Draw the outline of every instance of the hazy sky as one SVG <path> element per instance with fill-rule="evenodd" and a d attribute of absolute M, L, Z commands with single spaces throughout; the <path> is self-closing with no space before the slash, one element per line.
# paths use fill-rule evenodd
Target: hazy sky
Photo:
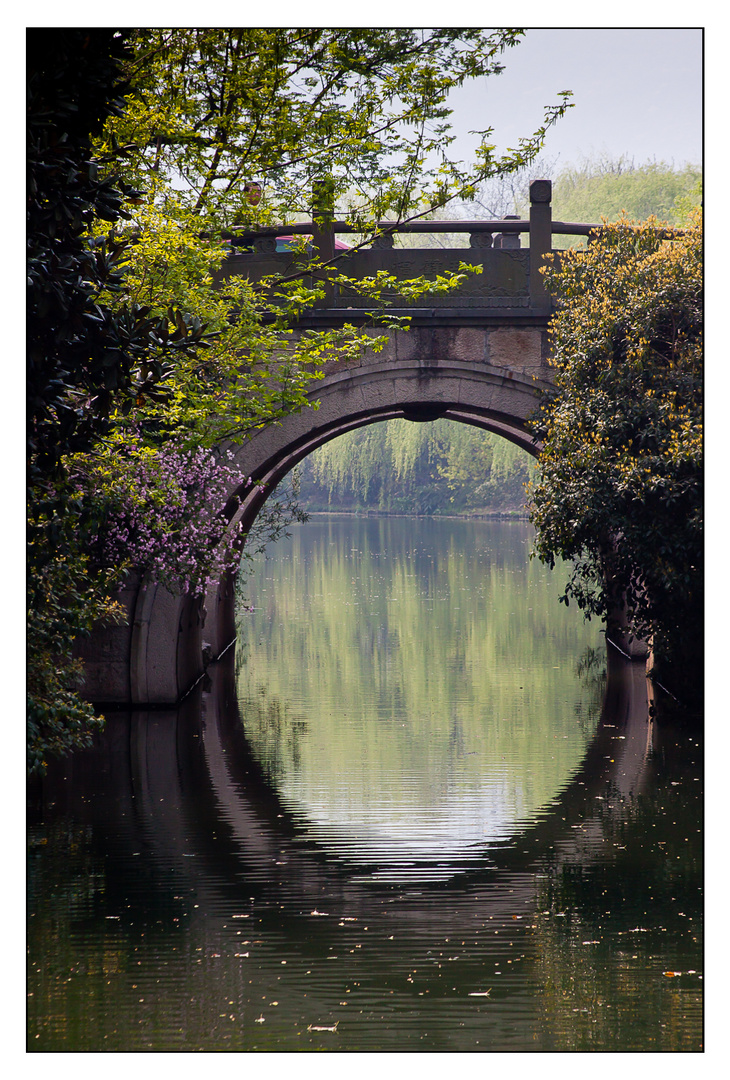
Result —
<path fill-rule="evenodd" d="M 548 132 L 544 153 L 558 159 L 558 165 L 578 162 L 582 157 L 605 152 L 614 157 L 626 153 L 638 163 L 654 158 L 680 165 L 688 161 L 696 165 L 702 162 L 702 134 L 703 38 L 701 29 L 528 29 L 520 44 L 504 54 L 505 71 L 462 90 L 453 99 L 455 131 L 466 132 L 473 127 L 495 127 L 494 142 L 501 151 L 535 130 L 542 122 L 542 106 L 557 102 L 559 90 L 573 90 L 574 108 Z M 466 156 L 468 148 L 459 141 L 460 156 Z"/>

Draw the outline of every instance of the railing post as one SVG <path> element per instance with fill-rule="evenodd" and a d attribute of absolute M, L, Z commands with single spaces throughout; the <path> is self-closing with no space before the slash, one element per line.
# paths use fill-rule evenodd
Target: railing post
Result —
<path fill-rule="evenodd" d="M 534 180 L 530 186 L 530 298 L 531 306 L 543 309 L 550 306 L 550 297 L 545 285 L 544 278 L 539 271 L 544 262 L 544 256 L 552 250 L 552 211 L 551 207 L 552 183 L 548 180 Z"/>
<path fill-rule="evenodd" d="M 497 249 L 519 249 L 521 246 L 521 239 L 519 233 L 515 232 L 508 232 L 504 233 L 499 233 L 494 239 L 494 247 Z M 505 215 L 503 221 L 519 220 L 519 215 Z"/>
<path fill-rule="evenodd" d="M 335 235 L 333 226 L 334 216 L 334 183 L 332 177 L 327 177 L 313 183 L 313 203 L 312 210 L 313 232 L 313 257 L 323 262 L 331 260 L 335 254 Z M 327 306 L 333 300 L 333 286 L 329 283 L 326 271 L 322 279 L 326 292 L 324 302 Z"/>

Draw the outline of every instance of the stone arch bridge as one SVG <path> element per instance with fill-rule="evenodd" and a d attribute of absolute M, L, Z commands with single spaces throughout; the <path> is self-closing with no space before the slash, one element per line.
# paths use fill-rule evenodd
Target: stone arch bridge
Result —
<path fill-rule="evenodd" d="M 335 233 L 348 231 L 344 222 L 306 223 L 270 229 L 241 238 L 245 250 L 227 259 L 221 277 L 242 274 L 254 279 L 291 269 L 293 253 L 277 250 L 276 236 L 308 233 L 322 258 L 341 256 L 347 276 L 358 279 L 383 269 L 404 279 L 456 270 L 460 261 L 482 264 L 482 274 L 470 276 L 457 292 L 428 297 L 429 307 L 408 306 L 398 295 L 388 298 L 391 313 L 410 316 L 410 330 L 392 331 L 383 352 L 367 352 L 357 361 L 330 363 L 312 396 L 320 408 L 304 410 L 262 430 L 237 450 L 234 461 L 254 482 L 242 496 L 236 516 L 248 530 L 272 488 L 305 456 L 329 440 L 365 424 L 401 417 L 420 423 L 442 417 L 476 425 L 501 435 L 534 454 L 538 450 L 526 426 L 539 390 L 551 384 L 546 327 L 553 309 L 539 270 L 555 234 L 589 235 L 597 226 L 551 221 L 551 182 L 538 179 L 530 185 L 530 220 L 426 222 L 398 228 L 411 234 L 462 235 L 470 247 L 395 247 L 386 223 L 371 248 L 340 252 L 335 247 Z M 102 704 L 170 705 L 179 701 L 202 675 L 208 663 L 222 654 L 235 638 L 232 583 L 225 583 L 208 594 L 204 604 L 184 596 L 175 596 L 159 585 L 132 582 L 122 596 L 129 615 L 128 626 L 101 628 L 83 646 L 86 697 Z M 348 295 L 330 286 L 324 299 L 301 319 L 298 331 L 347 323 L 365 325 L 373 313 L 354 292 Z"/>

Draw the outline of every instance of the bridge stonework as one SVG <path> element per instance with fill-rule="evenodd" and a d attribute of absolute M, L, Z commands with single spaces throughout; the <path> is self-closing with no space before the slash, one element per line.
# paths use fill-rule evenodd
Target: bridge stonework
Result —
<path fill-rule="evenodd" d="M 526 424 L 541 390 L 551 385 L 547 333 L 551 307 L 537 270 L 550 243 L 551 223 L 547 181 L 533 183 L 530 222 L 458 223 L 462 231 L 472 231 L 472 245 L 483 259 L 484 271 L 476 280 L 481 284 L 481 299 L 471 278 L 464 297 L 440 297 L 437 306 L 398 312 L 411 316 L 410 329 L 390 331 L 383 351 L 366 350 L 359 359 L 329 363 L 311 395 L 319 408 L 307 408 L 263 429 L 240 447 L 232 447 L 235 463 L 253 483 L 229 494 L 241 500 L 233 518 L 247 531 L 273 488 L 297 463 L 323 443 L 360 426 L 398 417 L 424 423 L 441 417 L 472 424 L 501 435 L 534 454 L 538 451 Z M 101 627 L 79 648 L 85 669 L 84 696 L 101 704 L 170 705 L 178 702 L 203 674 L 209 662 L 222 654 L 235 640 L 234 585 L 229 579 L 210 591 L 203 602 L 170 593 L 161 586 L 130 579 L 120 598 L 129 616 L 127 626 Z M 371 313 L 344 305 L 354 301 L 332 293 L 302 321 L 302 328 L 337 325 L 345 321 L 365 323 Z M 266 274 L 292 257 L 270 254 L 270 244 L 259 257 L 255 245 L 250 254 L 236 255 L 229 261 L 228 273 Z M 386 246 L 354 255 L 351 265 L 371 272 L 379 266 L 389 268 L 392 254 Z M 469 262 L 469 253 L 449 250 L 425 253 L 431 265 L 450 270 L 458 255 Z M 505 228 L 505 251 L 493 246 L 492 226 Z M 553 223 L 553 232 L 573 232 L 591 227 Z M 530 232 L 530 249 L 519 251 L 519 232 Z M 408 252 L 410 262 L 423 253 Z"/>
<path fill-rule="evenodd" d="M 441 417 L 472 424 L 502 435 L 531 452 L 537 449 L 525 424 L 536 403 L 536 391 L 549 385 L 546 330 L 538 327 L 450 327 L 419 326 L 407 331 L 393 331 L 382 352 L 367 351 L 358 361 L 328 364 L 311 397 L 320 403 L 318 409 L 305 409 L 262 431 L 236 450 L 232 463 L 255 482 L 247 492 L 230 492 L 243 498 L 235 517 L 247 531 L 273 488 L 299 461 L 325 442 L 357 427 L 399 417 L 422 423 Z M 233 585 L 230 581 L 209 592 L 203 605 L 189 597 L 174 596 L 161 586 L 131 579 L 120 596 L 128 617 L 128 625 L 99 628 L 81 648 L 85 671 L 84 696 L 101 703 L 169 705 L 179 701 L 213 658 L 218 657 L 235 638 Z"/>

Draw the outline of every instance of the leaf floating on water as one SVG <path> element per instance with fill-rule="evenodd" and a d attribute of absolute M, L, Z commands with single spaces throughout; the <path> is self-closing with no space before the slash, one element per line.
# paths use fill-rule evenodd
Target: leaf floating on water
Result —
<path fill-rule="evenodd" d="M 332 1026 L 308 1025 L 307 1031 L 311 1032 L 331 1032 L 336 1033 L 339 1021 Z"/>
<path fill-rule="evenodd" d="M 674 971 L 666 971 L 662 974 L 667 977 L 674 977 L 679 976 L 683 973 L 682 972 Z"/>

